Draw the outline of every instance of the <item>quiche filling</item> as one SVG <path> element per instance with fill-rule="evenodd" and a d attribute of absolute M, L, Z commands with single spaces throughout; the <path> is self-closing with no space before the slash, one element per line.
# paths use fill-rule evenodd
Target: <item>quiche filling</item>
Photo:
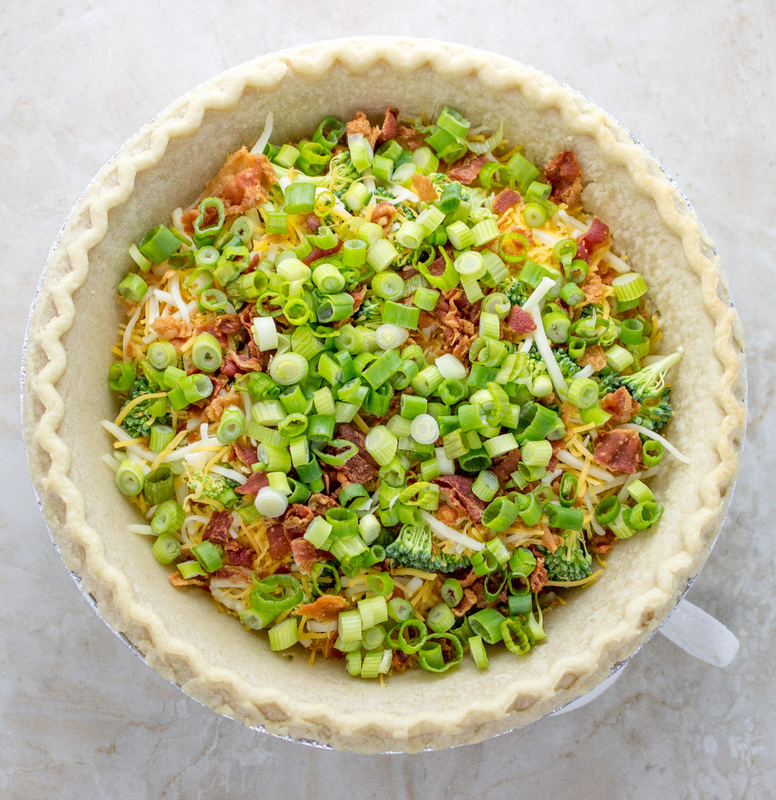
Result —
<path fill-rule="evenodd" d="M 682 354 L 656 355 L 661 337 L 657 316 L 647 312 L 647 283 L 615 254 L 607 224 L 585 213 L 580 201 L 584 178 L 573 150 L 565 150 L 540 169 L 498 130 L 475 128 L 457 111 L 445 107 L 435 121 L 404 119 L 390 106 L 378 127 L 360 112 L 347 124 L 328 116 L 306 141 L 272 145 L 272 116 L 258 142 L 231 155 L 194 205 L 148 231 L 130 250 L 135 265 L 117 288 L 127 314 L 108 379 L 123 405 L 115 421 L 102 424 L 116 439 L 105 461 L 115 472 L 116 487 L 136 504 L 148 523 L 130 526 L 130 533 L 152 536 L 151 551 L 178 587 L 200 587 L 249 630 L 266 631 L 272 651 L 303 646 L 311 656 L 344 659 L 348 674 L 372 679 L 413 667 L 437 674 L 453 668 L 469 654 L 478 668 L 487 668 L 489 648 L 502 646 L 522 657 L 545 638 L 543 614 L 561 601 L 559 590 L 595 582 L 613 545 L 655 526 L 664 511 L 647 484 L 665 454 L 686 460 L 660 433 L 673 414 L 665 375 Z"/>

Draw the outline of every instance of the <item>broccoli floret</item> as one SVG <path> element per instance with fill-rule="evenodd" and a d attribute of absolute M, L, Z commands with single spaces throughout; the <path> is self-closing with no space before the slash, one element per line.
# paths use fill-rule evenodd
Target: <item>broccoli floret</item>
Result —
<path fill-rule="evenodd" d="M 503 292 L 512 304 L 522 306 L 529 297 L 525 290 L 525 284 L 521 282 L 516 278 L 511 278 L 500 287 L 500 291 Z"/>
<path fill-rule="evenodd" d="M 398 565 L 427 572 L 439 572 L 446 573 L 467 567 L 470 563 L 468 558 L 451 554 L 433 553 L 432 548 L 431 531 L 427 525 L 404 525 L 398 537 L 386 549 L 386 557 L 393 559 Z"/>
<path fill-rule="evenodd" d="M 121 423 L 122 427 L 135 438 L 144 437 L 150 435 L 150 425 L 157 419 L 148 413 L 148 406 L 152 401 L 146 401 L 138 404 L 130 411 Z M 145 375 L 141 375 L 135 381 L 129 392 L 127 401 L 124 405 L 143 395 L 153 393 L 149 380 Z"/>
<path fill-rule="evenodd" d="M 228 507 L 234 506 L 238 502 L 239 498 L 234 491 L 234 486 L 238 485 L 232 480 L 209 474 L 205 474 L 200 472 L 195 472 L 190 475 L 188 482 L 189 488 L 191 492 L 197 494 L 199 498 L 208 498 L 216 500 Z"/>
<path fill-rule="evenodd" d="M 637 415 L 636 414 L 631 421 L 652 431 L 657 432 L 666 425 L 673 415 L 670 399 L 670 390 L 666 386 L 663 390 L 661 398 L 657 404 L 651 405 L 642 405 Z"/>
<path fill-rule="evenodd" d="M 619 372 L 608 367 L 606 367 L 598 372 L 599 386 L 599 399 L 610 393 L 614 392 L 622 386 L 622 377 Z"/>
<path fill-rule="evenodd" d="M 640 402 L 650 400 L 660 396 L 664 387 L 665 375 L 668 369 L 679 361 L 683 353 L 683 348 L 679 348 L 677 352 L 664 358 L 648 366 L 633 374 L 621 378 L 621 385 L 625 386 L 636 400 Z"/>
<path fill-rule="evenodd" d="M 549 580 L 557 581 L 570 582 L 581 580 L 589 576 L 592 572 L 591 566 L 592 558 L 585 549 L 581 535 L 575 531 L 563 531 L 564 541 L 554 553 L 541 546 L 536 547 L 545 557 L 545 567 Z"/>
<path fill-rule="evenodd" d="M 396 207 L 406 219 L 410 221 L 414 221 L 418 216 L 415 210 L 403 203 L 398 203 Z"/>
<path fill-rule="evenodd" d="M 553 348 L 553 354 L 558 365 L 565 380 L 569 380 L 582 369 L 574 360 L 572 360 L 566 351 L 558 348 Z M 532 359 L 543 362 L 541 355 L 536 347 L 532 347 L 529 354 Z"/>
<path fill-rule="evenodd" d="M 337 197 L 341 197 L 355 180 L 359 177 L 359 173 L 353 165 L 350 154 L 348 150 L 344 150 L 331 158 L 329 165 L 329 175 L 334 174 L 334 178 L 332 186 L 332 190 Z"/>

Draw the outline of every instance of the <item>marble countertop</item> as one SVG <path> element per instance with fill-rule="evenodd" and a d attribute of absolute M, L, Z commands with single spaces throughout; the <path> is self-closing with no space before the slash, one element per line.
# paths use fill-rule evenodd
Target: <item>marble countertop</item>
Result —
<path fill-rule="evenodd" d="M 316 797 L 340 783 L 361 797 L 506 797 L 518 792 L 576 798 L 773 798 L 776 781 L 776 605 L 773 471 L 776 436 L 769 408 L 776 388 L 774 312 L 767 298 L 773 284 L 776 165 L 774 50 L 776 7 L 761 0 L 556 2 L 541 4 L 456 0 L 434 5 L 339 3 L 336 17 L 313 0 L 285 4 L 212 0 L 208 3 L 31 0 L 0 6 L 0 232 L 3 287 L 0 297 L 2 452 L 4 494 L 0 543 L 0 796 L 11 798 L 189 798 L 213 794 L 225 800 L 255 796 Z M 720 540 L 688 597 L 729 626 L 741 640 L 739 656 L 726 670 L 704 665 L 658 636 L 641 651 L 612 688 L 583 710 L 556 717 L 482 744 L 436 754 L 367 757 L 314 749 L 255 733 L 200 706 L 152 672 L 117 639 L 85 603 L 49 540 L 28 479 L 19 432 L 18 376 L 26 315 L 47 252 L 72 204 L 93 174 L 129 135 L 180 94 L 222 70 L 265 52 L 326 38 L 367 33 L 427 35 L 499 51 L 533 64 L 589 96 L 635 132 L 678 180 L 717 243 L 746 329 L 749 359 L 749 431 L 740 481 Z"/>

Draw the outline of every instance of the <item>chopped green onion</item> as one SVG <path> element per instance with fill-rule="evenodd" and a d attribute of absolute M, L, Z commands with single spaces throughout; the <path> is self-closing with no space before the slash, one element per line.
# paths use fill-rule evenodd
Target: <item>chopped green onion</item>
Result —
<path fill-rule="evenodd" d="M 175 561 L 181 555 L 181 544 L 176 538 L 168 533 L 162 533 L 155 541 L 152 548 L 152 554 L 157 561 L 162 564 L 169 564 Z"/>
<path fill-rule="evenodd" d="M 144 280 L 138 275 L 130 272 L 118 285 L 117 292 L 120 296 L 132 302 L 137 303 L 145 296 L 148 290 L 148 286 Z"/>
<path fill-rule="evenodd" d="M 197 560 L 204 570 L 209 573 L 215 572 L 223 566 L 222 556 L 220 551 L 211 541 L 204 541 L 199 544 L 193 545 L 191 549 Z"/>
<path fill-rule="evenodd" d="M 495 644 L 502 640 L 501 626 L 506 618 L 494 608 L 485 608 L 468 617 L 469 623 L 473 632 L 489 644 Z"/>
<path fill-rule="evenodd" d="M 150 230 L 145 234 L 137 248 L 141 254 L 155 264 L 161 264 L 180 248 L 181 240 L 170 229 L 163 225 L 158 225 Z M 207 202 L 203 200 L 203 205 Z M 197 227 L 195 222 L 195 232 Z M 223 218 L 220 223 L 223 224 Z"/>
<path fill-rule="evenodd" d="M 234 405 L 225 410 L 221 418 L 217 432 L 217 437 L 219 442 L 224 445 L 230 444 L 236 440 L 242 433 L 245 425 L 245 416 L 242 410 Z"/>
<path fill-rule="evenodd" d="M 367 253 L 367 263 L 378 273 L 388 268 L 395 260 L 398 256 L 398 252 L 392 243 L 386 239 L 381 239 L 370 247 Z"/>
<path fill-rule="evenodd" d="M 297 181 L 292 183 L 285 189 L 284 196 L 284 206 L 283 211 L 288 214 L 293 214 L 308 213 L 313 211 L 315 202 L 315 184 Z"/>
<path fill-rule="evenodd" d="M 396 452 L 398 444 L 398 439 L 385 426 L 379 425 L 370 430 L 365 439 L 365 446 L 370 455 L 375 459 L 380 466 L 387 466 L 392 460 Z"/>
<path fill-rule="evenodd" d="M 487 669 L 489 665 L 488 658 L 484 646 L 482 636 L 472 636 L 467 639 L 472 657 L 478 669 Z"/>
<path fill-rule="evenodd" d="M 500 497 L 492 501 L 485 509 L 482 514 L 482 524 L 491 529 L 500 533 L 505 531 L 514 522 L 518 515 L 518 511 L 517 506 L 505 497 Z"/>
<path fill-rule="evenodd" d="M 296 618 L 290 617 L 270 628 L 268 634 L 270 649 L 275 652 L 289 648 L 298 642 L 298 630 Z"/>
<path fill-rule="evenodd" d="M 166 466 L 161 466 L 146 475 L 143 486 L 143 492 L 145 500 L 151 505 L 157 505 L 171 498 L 174 493 L 174 477 L 170 468 Z"/>

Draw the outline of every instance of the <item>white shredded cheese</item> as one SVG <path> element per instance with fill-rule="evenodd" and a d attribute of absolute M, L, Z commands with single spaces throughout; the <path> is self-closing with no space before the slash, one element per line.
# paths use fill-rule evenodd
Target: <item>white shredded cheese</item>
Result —
<path fill-rule="evenodd" d="M 182 319 L 187 322 L 190 322 L 190 317 L 187 304 L 184 302 L 180 293 L 179 282 L 179 276 L 176 272 L 168 282 L 169 291 L 173 299 L 174 303 L 180 312 Z"/>
<path fill-rule="evenodd" d="M 561 449 L 557 455 L 558 460 L 567 465 L 578 470 L 582 470 L 585 466 L 584 462 L 567 451 Z M 588 474 L 595 478 L 606 481 L 613 481 L 613 476 L 604 470 L 593 466 L 588 467 Z"/>
<path fill-rule="evenodd" d="M 217 465 L 215 465 L 210 468 L 210 472 L 214 473 L 226 478 L 236 481 L 242 485 L 248 480 L 248 478 L 235 470 Z"/>
<path fill-rule="evenodd" d="M 273 125 L 273 114 L 271 110 L 267 115 L 263 131 L 260 137 L 250 152 L 252 154 L 262 154 L 265 147 L 272 133 Z"/>
<path fill-rule="evenodd" d="M 122 349 L 124 361 L 129 361 L 128 350 L 128 346 L 131 339 L 132 333 L 141 313 L 143 306 L 139 304 L 138 306 L 128 322 L 123 336 Z"/>
<path fill-rule="evenodd" d="M 484 548 L 484 543 L 480 542 L 453 529 L 426 511 L 421 511 L 421 516 L 429 525 L 432 531 L 440 538 L 458 544 L 462 545 L 474 551 L 478 551 Z"/>
<path fill-rule="evenodd" d="M 552 278 L 544 277 L 522 308 L 533 316 L 537 328 L 533 333 L 535 342 L 544 362 L 556 392 L 564 399 L 568 393 L 568 388 L 554 356 L 545 332 L 539 308 L 539 304 L 550 289 L 556 284 Z"/>
<path fill-rule="evenodd" d="M 156 536 L 152 529 L 150 525 L 132 524 L 126 526 L 129 533 L 141 534 L 140 535 Z"/>

